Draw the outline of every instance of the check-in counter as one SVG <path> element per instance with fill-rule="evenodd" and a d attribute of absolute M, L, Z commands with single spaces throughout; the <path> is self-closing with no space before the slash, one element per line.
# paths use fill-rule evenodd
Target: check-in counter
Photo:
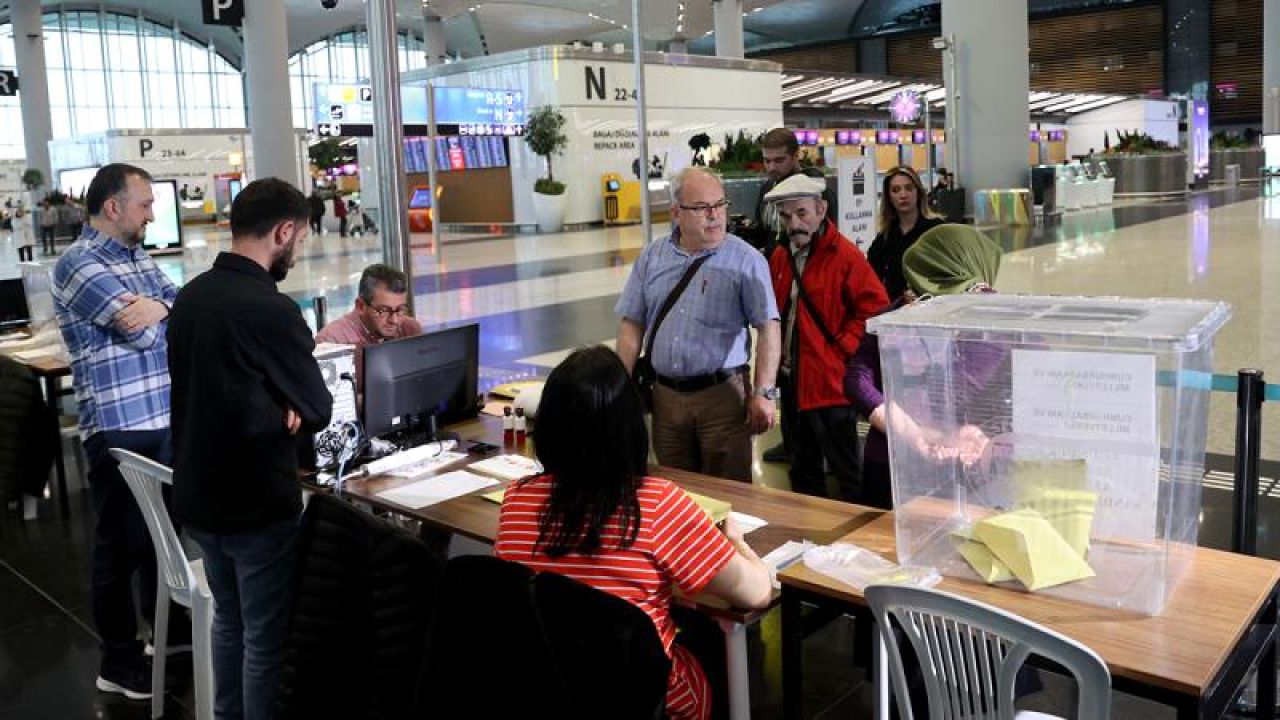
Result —
<path fill-rule="evenodd" d="M 1226 173 L 1225 168 L 1230 165 L 1238 165 L 1240 169 L 1240 182 L 1256 182 L 1260 180 L 1265 162 L 1265 153 L 1261 147 L 1247 148 L 1216 149 L 1210 151 L 1210 167 L 1209 182 L 1214 183 L 1221 183 L 1226 181 Z"/>
<path fill-rule="evenodd" d="M 1106 156 L 1106 163 L 1115 180 L 1114 194 L 1119 196 L 1132 195 L 1161 195 L 1184 194 L 1187 189 L 1187 156 L 1180 151 L 1139 155 L 1127 154 L 1110 154 Z"/>

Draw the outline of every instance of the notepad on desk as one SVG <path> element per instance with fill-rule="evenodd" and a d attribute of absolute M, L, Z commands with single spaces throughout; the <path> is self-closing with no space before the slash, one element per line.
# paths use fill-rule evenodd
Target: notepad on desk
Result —
<path fill-rule="evenodd" d="M 535 459 L 516 454 L 504 454 L 473 463 L 467 469 L 494 476 L 504 480 L 514 480 L 539 473 L 543 471 L 541 464 Z"/>
<path fill-rule="evenodd" d="M 539 380 L 537 381 L 521 381 L 504 383 L 490 389 L 489 392 L 491 395 L 508 398 L 514 398 L 527 388 L 543 385 L 544 381 Z"/>
<path fill-rule="evenodd" d="M 418 509 L 468 494 L 480 489 L 497 484 L 496 480 L 462 470 L 451 472 L 378 493 L 379 498 L 410 508 Z"/>

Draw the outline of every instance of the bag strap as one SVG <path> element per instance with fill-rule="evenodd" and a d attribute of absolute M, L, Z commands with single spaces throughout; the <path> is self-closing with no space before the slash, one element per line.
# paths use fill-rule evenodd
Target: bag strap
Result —
<path fill-rule="evenodd" d="M 834 335 L 829 331 L 822 318 L 817 312 L 801 281 L 801 275 L 791 250 L 790 243 L 785 243 L 783 247 L 793 273 L 793 280 L 798 290 L 798 294 L 807 311 L 828 343 L 839 349 L 839 345 Z"/>
<path fill-rule="evenodd" d="M 706 254 L 692 262 L 679 281 L 666 298 L 657 315 L 653 326 L 646 339 L 641 357 L 647 357 L 651 355 L 657 332 L 665 318 L 673 308 L 703 263 L 710 258 L 711 254 Z"/>

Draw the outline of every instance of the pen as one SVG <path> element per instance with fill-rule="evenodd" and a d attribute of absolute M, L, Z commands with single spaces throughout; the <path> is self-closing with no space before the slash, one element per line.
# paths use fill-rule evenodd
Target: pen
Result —
<path fill-rule="evenodd" d="M 803 553 L 800 553 L 782 562 L 777 566 L 777 570 L 781 571 L 795 564 L 803 559 Z"/>

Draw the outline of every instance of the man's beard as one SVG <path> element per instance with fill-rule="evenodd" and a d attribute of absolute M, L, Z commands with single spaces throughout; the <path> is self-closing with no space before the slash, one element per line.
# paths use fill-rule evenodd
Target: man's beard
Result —
<path fill-rule="evenodd" d="M 293 263 L 293 255 L 296 240 L 291 240 L 272 260 L 268 271 L 271 277 L 277 282 L 283 281 L 286 277 Z"/>

